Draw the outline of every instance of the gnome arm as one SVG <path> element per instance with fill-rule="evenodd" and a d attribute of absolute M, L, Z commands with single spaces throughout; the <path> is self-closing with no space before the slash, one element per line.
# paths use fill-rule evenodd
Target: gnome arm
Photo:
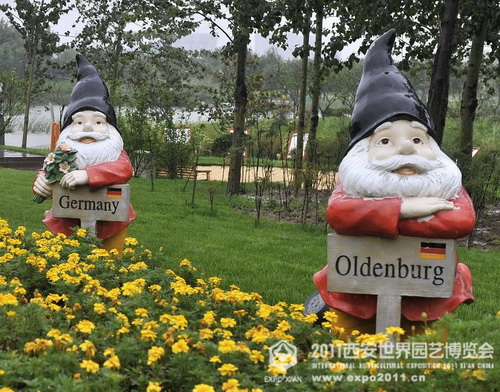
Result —
<path fill-rule="evenodd" d="M 327 221 L 337 234 L 348 235 L 365 235 L 391 237 L 396 237 L 398 234 L 398 224 L 402 202 L 401 198 L 395 197 L 376 199 L 368 199 L 356 197 L 349 197 L 345 192 L 341 184 L 338 184 L 333 191 L 328 203 L 327 212 Z"/>
<path fill-rule="evenodd" d="M 452 239 L 465 237 L 474 229 L 476 218 L 472 201 L 464 188 L 462 188 L 457 197 L 450 200 L 454 205 L 454 209 L 438 212 L 429 219 L 408 219 L 399 221 L 399 227 L 400 235 L 415 236 L 434 238 L 448 238 Z"/>
<path fill-rule="evenodd" d="M 89 179 L 89 186 L 90 190 L 98 189 L 109 185 L 126 183 L 131 178 L 133 173 L 131 164 L 127 153 L 123 150 L 117 160 L 103 163 L 96 165 L 87 167 L 86 169 Z"/>
<path fill-rule="evenodd" d="M 451 210 L 441 211 L 425 219 L 400 219 L 400 214 L 402 199 L 398 198 L 367 199 L 347 196 L 340 183 L 334 190 L 329 200 L 327 210 L 327 220 L 336 233 L 344 235 L 366 235 L 390 237 L 395 237 L 399 235 L 434 238 L 460 238 L 466 236 L 473 230 L 475 223 L 475 215 L 473 205 L 466 191 L 462 188 L 457 198 L 451 200 L 455 207 Z"/>

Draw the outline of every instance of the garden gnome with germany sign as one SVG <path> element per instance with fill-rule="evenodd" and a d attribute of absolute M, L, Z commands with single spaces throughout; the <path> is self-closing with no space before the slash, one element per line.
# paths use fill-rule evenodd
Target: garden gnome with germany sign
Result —
<path fill-rule="evenodd" d="M 464 237 L 474 229 L 475 215 L 472 203 L 461 183 L 461 173 L 453 161 L 441 151 L 436 139 L 433 123 L 425 107 L 406 78 L 393 63 L 391 53 L 396 34 L 393 28 L 378 38 L 367 52 L 362 78 L 358 87 L 350 128 L 350 138 L 348 150 L 339 167 L 339 179 L 328 202 L 327 221 L 337 234 L 349 236 L 371 236 L 395 238 L 399 236 L 453 239 Z M 419 324 L 424 318 L 429 321 L 437 319 L 452 311 L 462 303 L 473 302 L 471 274 L 467 266 L 457 262 L 451 298 L 401 297 L 401 325 L 408 333 L 411 325 Z M 338 314 L 338 326 L 346 328 L 346 332 L 356 329 L 362 332 L 373 333 L 377 308 L 377 297 L 373 295 L 329 292 L 327 288 L 327 266 L 313 276 L 315 284 L 323 302 Z"/>
<path fill-rule="evenodd" d="M 68 171 L 59 181 L 60 187 L 72 190 L 85 186 L 91 191 L 118 184 L 124 184 L 131 178 L 133 173 L 131 164 L 127 154 L 123 148 L 123 140 L 117 128 L 116 114 L 110 101 L 107 87 L 94 66 L 81 54 L 77 54 L 76 58 L 78 67 L 78 81 L 72 92 L 69 105 L 66 110 L 61 133 L 56 144 L 56 149 L 69 150 L 76 150 L 76 170 Z M 121 249 L 130 222 L 135 219 L 135 212 L 130 204 L 129 221 L 97 221 L 96 236 L 103 240 L 103 246 L 107 249 Z M 72 228 L 81 225 L 78 219 L 54 217 L 51 209 L 45 213 L 44 225 L 54 233 L 72 234 Z M 42 170 L 37 177 L 33 186 L 34 193 L 49 199 L 52 195 L 52 188 Z"/>

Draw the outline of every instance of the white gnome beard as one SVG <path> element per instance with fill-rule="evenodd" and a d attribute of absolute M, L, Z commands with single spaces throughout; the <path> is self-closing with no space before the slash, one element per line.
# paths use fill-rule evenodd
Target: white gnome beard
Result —
<path fill-rule="evenodd" d="M 435 141 L 430 139 L 431 147 L 438 157 L 434 162 L 418 156 L 403 156 L 390 158 L 386 160 L 374 162 L 369 162 L 368 155 L 369 142 L 367 138 L 357 143 L 348 153 L 341 163 L 339 170 L 339 178 L 348 196 L 381 198 L 386 197 L 437 197 L 445 199 L 451 199 L 456 197 L 461 187 L 461 175 L 460 171 L 453 161 L 443 153 Z M 423 173 L 412 175 L 400 175 L 392 172 L 405 164 L 411 164 L 420 169 Z"/>
<path fill-rule="evenodd" d="M 120 134 L 115 127 L 109 124 L 109 133 L 107 137 L 103 139 L 101 133 L 94 143 L 83 143 L 78 140 L 74 140 L 69 137 L 70 126 L 63 131 L 58 139 L 57 146 L 63 143 L 78 151 L 76 162 L 79 168 L 80 169 L 106 162 L 117 160 L 123 149 L 123 140 Z M 84 136 L 93 137 L 92 134 L 87 132 Z"/>

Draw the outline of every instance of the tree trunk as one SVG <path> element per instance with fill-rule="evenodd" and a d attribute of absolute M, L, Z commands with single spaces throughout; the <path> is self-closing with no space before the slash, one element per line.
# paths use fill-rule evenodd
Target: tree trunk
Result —
<path fill-rule="evenodd" d="M 478 83 L 483 55 L 484 43 L 489 23 L 489 19 L 486 15 L 478 25 L 479 29 L 472 37 L 471 49 L 467 69 L 466 78 L 462 95 L 460 110 L 460 124 L 459 147 L 460 152 L 459 161 L 459 166 L 464 169 L 468 164 L 471 158 L 473 143 L 473 126 L 478 102 L 477 95 Z"/>
<path fill-rule="evenodd" d="M 227 191 L 229 195 L 239 194 L 241 190 L 241 172 L 244 149 L 244 143 L 245 117 L 247 106 L 246 71 L 247 47 L 250 38 L 246 36 L 239 40 L 237 48 L 236 73 L 236 79 L 234 95 L 235 106 L 234 129 L 232 137 L 232 145 L 230 151 L 230 164 L 228 178 L 228 184 Z"/>
<path fill-rule="evenodd" d="M 36 58 L 36 53 L 31 60 L 28 66 L 28 70 L 27 87 L 26 87 L 24 103 L 25 104 L 24 117 L 23 125 L 22 148 L 27 148 L 27 140 L 29 125 L 29 120 L 30 110 L 32 95 L 34 74 L 35 70 Z"/>
<path fill-rule="evenodd" d="M 308 149 L 307 160 L 310 167 L 313 168 L 316 162 L 317 146 L 317 132 L 319 120 L 319 103 L 321 91 L 321 67 L 322 59 L 321 55 L 322 47 L 323 22 L 324 16 L 324 8 L 320 1 L 320 3 L 316 9 L 316 19 L 315 42 L 313 69 L 312 97 L 311 110 L 311 120 L 308 144 Z"/>
<path fill-rule="evenodd" d="M 428 104 L 428 109 L 435 126 L 435 130 L 438 138 L 437 143 L 441 144 L 443 137 L 446 119 L 448 104 L 449 84 L 452 54 L 455 46 L 455 28 L 458 15 L 458 6 L 459 0 L 446 0 L 441 21 L 440 36 L 438 45 L 434 60 L 433 69 L 429 91 Z"/>
<path fill-rule="evenodd" d="M 309 48 L 309 37 L 310 29 L 308 25 L 305 25 L 303 33 L 302 55 L 301 60 L 301 79 L 299 95 L 298 120 L 297 135 L 297 141 L 295 163 L 295 169 L 302 169 L 303 165 L 303 151 L 305 127 L 306 106 L 307 90 Z"/>

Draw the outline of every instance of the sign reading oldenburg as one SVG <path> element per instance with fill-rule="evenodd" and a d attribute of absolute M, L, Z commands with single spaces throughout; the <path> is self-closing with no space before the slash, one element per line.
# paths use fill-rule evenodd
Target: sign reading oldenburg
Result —
<path fill-rule="evenodd" d="M 80 187 L 74 190 L 68 190 L 56 184 L 53 189 L 53 216 L 59 218 L 69 218 L 80 219 L 82 227 L 94 230 L 96 221 L 128 221 L 130 212 L 130 184 L 121 184 L 102 188 L 97 190 L 91 191 L 86 187 Z"/>
<path fill-rule="evenodd" d="M 456 266 L 455 255 L 455 240 L 406 237 L 389 238 L 362 236 L 350 236 L 331 234 L 328 237 L 328 291 L 362 294 L 432 297 L 450 298 L 452 294 Z"/>

